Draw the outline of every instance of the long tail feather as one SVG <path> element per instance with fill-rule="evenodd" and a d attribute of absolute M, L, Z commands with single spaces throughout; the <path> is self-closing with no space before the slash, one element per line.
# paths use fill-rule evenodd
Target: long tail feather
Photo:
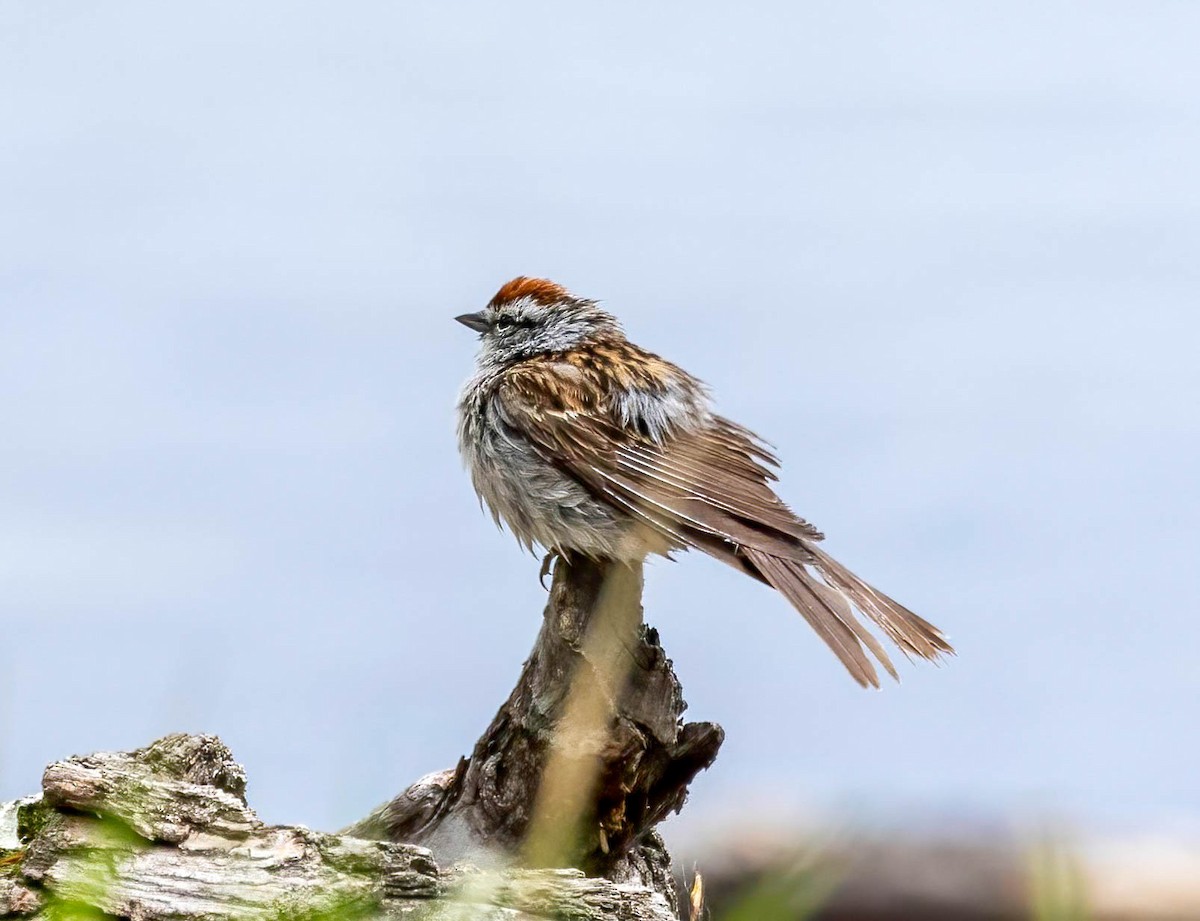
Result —
<path fill-rule="evenodd" d="M 863 686 L 880 687 L 876 669 L 864 650 L 864 645 L 872 652 L 891 676 L 897 677 L 896 671 L 879 642 L 856 620 L 848 604 L 807 572 L 804 565 L 750 548 L 742 548 L 745 556 L 767 582 L 783 594 L 832 650 L 858 683 Z"/>
<path fill-rule="evenodd" d="M 953 655 L 955 651 L 938 628 L 866 583 L 819 548 L 810 545 L 808 549 L 813 553 L 815 567 L 828 584 L 846 596 L 853 605 L 873 621 L 906 653 L 933 661 L 943 654 Z"/>

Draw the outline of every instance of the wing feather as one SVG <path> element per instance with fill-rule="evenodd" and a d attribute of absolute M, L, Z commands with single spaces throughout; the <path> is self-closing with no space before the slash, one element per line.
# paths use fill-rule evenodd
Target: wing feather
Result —
<path fill-rule="evenodd" d="M 873 620 L 905 653 L 930 658 L 953 651 L 939 630 L 867 584 L 815 546 L 824 536 L 782 502 L 770 487 L 778 461 L 769 447 L 748 430 L 720 416 L 708 416 L 662 432 L 660 427 L 624 423 L 616 407 L 620 394 L 605 393 L 600 378 L 583 381 L 579 369 L 543 360 L 508 370 L 495 391 L 503 416 L 543 457 L 674 545 L 695 547 L 775 587 L 800 612 L 860 684 L 878 686 L 878 677 L 867 650 L 893 678 L 897 674 L 882 644 L 854 617 L 854 608 Z"/>

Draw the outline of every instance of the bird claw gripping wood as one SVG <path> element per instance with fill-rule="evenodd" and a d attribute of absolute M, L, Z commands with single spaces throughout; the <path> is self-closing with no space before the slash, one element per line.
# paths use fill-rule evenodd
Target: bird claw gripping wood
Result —
<path fill-rule="evenodd" d="M 549 592 L 551 587 L 546 585 L 545 580 L 552 572 L 556 561 L 563 558 L 561 554 L 556 551 L 550 551 L 544 557 L 542 561 L 539 573 L 539 582 L 544 590 Z"/>

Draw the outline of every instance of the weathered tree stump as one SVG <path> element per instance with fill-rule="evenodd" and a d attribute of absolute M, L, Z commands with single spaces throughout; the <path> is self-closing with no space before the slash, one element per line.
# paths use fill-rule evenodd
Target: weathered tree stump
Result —
<path fill-rule="evenodd" d="M 468 757 L 455 768 L 422 779 L 346 832 L 360 836 L 424 844 L 442 861 L 470 860 L 502 865 L 524 862 L 572 866 L 615 881 L 636 881 L 675 901 L 669 858 L 653 827 L 683 804 L 690 780 L 713 762 L 723 739 L 721 727 L 710 723 L 683 723 L 683 691 L 655 631 L 642 622 L 640 569 L 573 558 L 558 560 L 541 631 L 514 690 Z M 586 803 L 548 801 L 544 784 L 548 774 L 576 780 L 559 800 L 582 795 Z M 540 831 L 559 838 L 558 861 L 547 860 L 557 848 L 530 846 L 529 835 L 538 833 L 538 792 L 543 793 Z M 576 835 L 554 835 L 565 826 L 573 826 Z"/>
<path fill-rule="evenodd" d="M 688 782 L 716 756 L 723 734 L 715 724 L 684 724 L 681 688 L 653 630 L 641 623 L 641 571 L 578 560 L 559 561 L 539 638 L 514 690 L 472 752 L 454 769 L 426 777 L 338 836 L 261 823 L 245 799 L 245 775 L 224 745 L 214 737 L 175 735 L 132 753 L 79 756 L 47 767 L 41 797 L 0 806 L 0 918 L 207 921 L 274 919 L 412 918 L 427 921 L 574 919 L 578 921 L 670 921 L 678 916 L 669 859 L 654 826 L 684 803 Z"/>

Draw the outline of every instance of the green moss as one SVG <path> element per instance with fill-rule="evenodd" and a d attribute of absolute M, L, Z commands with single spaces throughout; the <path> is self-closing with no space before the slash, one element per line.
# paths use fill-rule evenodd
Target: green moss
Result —
<path fill-rule="evenodd" d="M 320 905 L 306 904 L 307 900 L 298 903 L 282 904 L 277 907 L 272 917 L 278 921 L 359 921 L 365 919 L 379 917 L 379 903 L 376 896 L 360 894 L 335 895 L 320 900 Z"/>
<path fill-rule="evenodd" d="M 17 831 L 19 839 L 24 843 L 28 843 L 38 835 L 55 814 L 54 810 L 40 798 L 18 807 L 17 822 Z"/>
<path fill-rule="evenodd" d="M 79 902 L 61 899 L 49 899 L 37 916 L 48 921 L 119 921 L 114 917 L 92 906 Z"/>

